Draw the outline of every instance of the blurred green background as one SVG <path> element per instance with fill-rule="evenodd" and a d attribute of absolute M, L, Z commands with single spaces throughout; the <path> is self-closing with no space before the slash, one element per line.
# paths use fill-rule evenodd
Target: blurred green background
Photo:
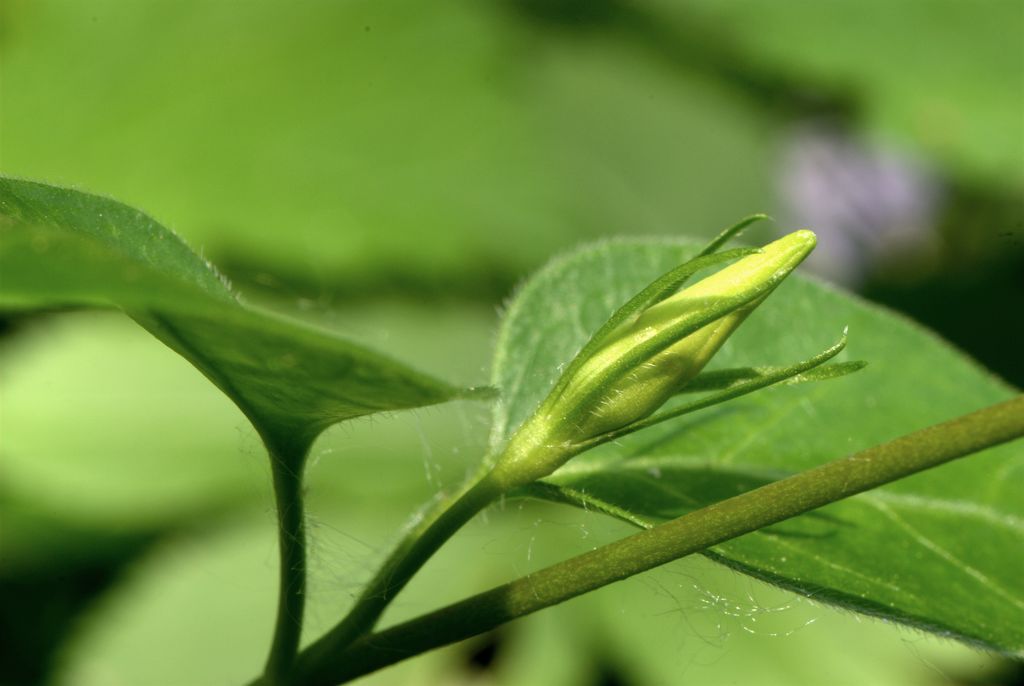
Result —
<path fill-rule="evenodd" d="M 1024 276 L 1024 7 L 1020 0 L 732 0 L 590 0 L 394 1 L 0 0 L 0 172 L 106 194 L 144 210 L 183 235 L 252 299 L 369 342 L 423 368 L 462 383 L 484 383 L 500 305 L 520 280 L 554 254 L 607 235 L 712 234 L 752 211 L 775 216 L 751 241 L 800 225 L 818 231 L 821 241 L 813 270 L 931 326 L 1012 384 L 1024 385 L 1024 359 L 1019 353 Z M 269 479 L 259 443 L 239 412 L 193 369 L 116 313 L 53 313 L 3 318 L 0 361 L 0 684 L 239 684 L 258 669 L 270 633 L 276 565 Z M 841 613 L 695 560 L 687 560 L 366 680 L 378 684 L 624 685 L 695 684 L 1024 684 L 1021 667 L 904 629 Z M 331 625 L 406 518 L 440 486 L 458 480 L 478 456 L 486 434 L 487 408 L 458 403 L 335 427 L 317 444 L 310 479 L 314 563 L 310 599 L 311 633 Z M 431 564 L 390 616 L 404 617 L 624 534 L 623 526 L 561 508 L 509 505 L 469 528 Z"/>

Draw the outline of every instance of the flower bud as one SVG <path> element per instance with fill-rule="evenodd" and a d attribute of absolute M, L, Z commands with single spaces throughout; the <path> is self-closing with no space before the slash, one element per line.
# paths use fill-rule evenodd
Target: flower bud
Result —
<path fill-rule="evenodd" d="M 512 439 L 495 468 L 509 474 L 517 483 L 527 483 L 550 474 L 579 450 L 576 446 L 590 439 L 621 428 L 652 414 L 700 372 L 743 320 L 812 250 L 817 240 L 811 231 L 797 231 L 652 305 L 610 332 L 597 350 L 581 363 L 569 368 L 570 378 L 556 385 L 557 397 L 549 397 Z M 674 341 L 670 332 L 689 330 Z M 724 314 L 708 320 L 716 309 Z"/>
<path fill-rule="evenodd" d="M 630 370 L 617 382 L 608 388 L 605 396 L 576 427 L 580 435 L 593 436 L 613 430 L 650 415 L 701 371 L 732 333 L 780 281 L 802 261 L 815 245 L 815 235 L 809 231 L 797 231 L 768 245 L 760 253 L 746 257 L 645 310 L 631 325 L 613 335 L 612 341 L 587 360 L 568 387 L 584 388 L 605 369 L 611 367 L 629 351 L 639 346 L 686 315 L 696 312 L 717 300 L 737 297 L 770 283 L 769 289 L 750 303 L 704 326 Z M 569 391 L 563 395 L 566 404 L 573 403 L 573 393 Z"/>

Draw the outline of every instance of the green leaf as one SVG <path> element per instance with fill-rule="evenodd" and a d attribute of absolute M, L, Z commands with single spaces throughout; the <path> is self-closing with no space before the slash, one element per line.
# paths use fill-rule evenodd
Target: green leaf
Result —
<path fill-rule="evenodd" d="M 335 422 L 380 411 L 419 406 L 445 401 L 460 394 L 458 389 L 335 335 L 243 304 L 212 267 L 195 254 L 175 235 L 140 212 L 113 201 L 88 194 L 25 181 L 0 178 L 0 273 L 0 304 L 9 307 L 47 307 L 67 305 L 105 305 L 122 307 L 145 328 L 196 366 L 237 404 L 273 448 L 299 454 L 321 430 Z"/>
<path fill-rule="evenodd" d="M 190 364 L 117 311 L 89 310 L 36 321 L 5 341 L 0 352 L 0 502 L 6 492 L 54 517 L 100 530 L 133 533 L 193 521 L 267 497 L 265 461 L 259 439 L 237 407 Z M 347 421 L 326 431 L 313 446 L 306 471 L 307 504 L 312 512 L 338 500 L 408 513 L 434 495 L 438 484 L 457 482 L 464 474 L 468 462 L 485 451 L 487 406 L 477 402 L 453 402 L 439 410 L 387 413 Z M 409 304 L 362 303 L 317 317 L 354 333 L 358 339 L 400 357 L 413 355 L 437 374 L 469 380 L 485 368 L 495 323 L 490 309 L 444 310 Z M 0 513 L 2 553 L 9 557 L 17 546 L 19 520 Z M 36 537 L 45 546 L 53 537 Z"/>
<path fill-rule="evenodd" d="M 266 476 L 258 440 L 239 410 L 187 362 L 118 312 L 89 311 L 68 314 L 28 327 L 7 344 L 0 359 L 0 416 L 4 417 L 0 450 L 5 490 L 55 517 L 102 530 L 138 532 L 200 518 L 257 497 L 266 498 Z M 16 534 L 16 523 L 5 519 L 5 535 Z"/>
<path fill-rule="evenodd" d="M 116 0 L 0 2 L 3 74 L 3 163 L 6 173 L 98 188 L 176 222 L 173 227 L 240 279 L 260 278 L 263 267 L 318 294 L 321 286 L 363 289 L 369 284 L 458 288 L 487 296 L 555 252 L 611 232 L 653 233 L 681 226 L 722 226 L 734 217 L 734 207 L 767 207 L 774 192 L 775 128 L 764 111 L 750 109 L 712 78 L 676 67 L 607 31 L 598 40 L 566 41 L 561 31 L 545 31 L 503 3 L 435 2 L 220 2 L 177 0 L 139 4 Z M 63 94 L 61 107 L 44 106 L 56 91 Z"/>
<path fill-rule="evenodd" d="M 1013 395 L 1013 391 L 931 334 L 898 316 L 817 282 L 792 276 L 749 318 L 713 360 L 708 375 L 749 366 L 786 364 L 813 354 L 849 326 L 849 346 L 844 355 L 869 361 L 866 368 L 847 377 L 814 384 L 783 384 L 632 435 L 573 460 L 532 495 L 603 511 L 643 527 Z M 1024 578 L 1019 573 L 1019 551 L 1024 540 L 1024 494 L 1019 476 L 1024 467 L 1024 453 L 1019 443 L 994 449 L 723 544 L 707 554 L 732 567 L 817 599 L 914 625 L 1012 654 L 1024 654 L 1024 635 L 1018 619 L 1024 607 Z M 556 261 L 527 283 L 509 308 L 499 338 L 492 381 L 504 391 L 495 416 L 493 441 L 500 444 L 534 410 L 557 377 L 559 369 L 618 306 L 667 269 L 695 255 L 699 246 L 672 240 L 603 242 Z"/>
<path fill-rule="evenodd" d="M 891 3 L 880 0 L 840 1 L 810 4 L 747 0 L 727 3 L 699 0 L 693 3 L 665 5 L 658 19 L 668 24 L 701 26 L 719 42 L 736 46 L 742 59 L 770 72 L 788 74 L 807 83 L 839 84 L 859 99 L 861 125 L 877 139 L 910 142 L 950 170 L 990 179 L 1001 178 L 1017 186 L 1024 178 L 1024 162 L 1019 153 L 1024 134 L 1019 125 L 1022 89 L 1020 80 L 1019 37 L 1024 27 L 1024 15 L 1016 0 L 992 0 L 982 3 L 938 0 Z"/>

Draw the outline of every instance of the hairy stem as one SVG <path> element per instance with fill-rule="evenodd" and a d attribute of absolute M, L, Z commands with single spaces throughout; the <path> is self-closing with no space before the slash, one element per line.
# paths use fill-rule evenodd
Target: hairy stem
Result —
<path fill-rule="evenodd" d="M 412 577 L 449 538 L 475 515 L 500 495 L 503 489 L 489 474 L 471 481 L 458 493 L 437 503 L 405 536 L 363 591 L 350 611 L 342 621 L 305 651 L 314 662 L 340 653 L 357 639 L 372 629 L 388 605 Z"/>
<path fill-rule="evenodd" d="M 285 684 L 298 652 L 303 620 L 306 578 L 305 533 L 302 487 L 302 460 L 284 460 L 271 451 L 274 490 L 277 509 L 279 552 L 280 559 L 278 608 L 273 639 L 264 674 L 265 684 Z"/>
<path fill-rule="evenodd" d="M 712 505 L 689 514 L 378 633 L 362 637 L 343 652 L 304 651 L 296 664 L 296 685 L 317 686 L 342 683 L 419 654 L 490 630 L 504 623 L 761 528 L 963 456 L 1024 436 L 1024 395 L 933 426 Z"/>

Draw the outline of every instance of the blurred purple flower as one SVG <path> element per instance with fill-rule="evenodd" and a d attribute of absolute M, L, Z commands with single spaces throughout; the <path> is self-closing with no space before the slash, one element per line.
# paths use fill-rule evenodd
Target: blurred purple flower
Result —
<path fill-rule="evenodd" d="M 833 127 L 816 124 L 801 126 L 792 134 L 784 152 L 781 176 L 781 191 L 787 222 L 814 230 L 819 236 L 819 248 L 808 261 L 811 268 L 830 280 L 852 286 L 861 282 L 877 263 L 929 249 L 936 238 L 934 228 L 943 195 L 938 180 L 923 164 L 894 150 L 866 146 Z"/>

